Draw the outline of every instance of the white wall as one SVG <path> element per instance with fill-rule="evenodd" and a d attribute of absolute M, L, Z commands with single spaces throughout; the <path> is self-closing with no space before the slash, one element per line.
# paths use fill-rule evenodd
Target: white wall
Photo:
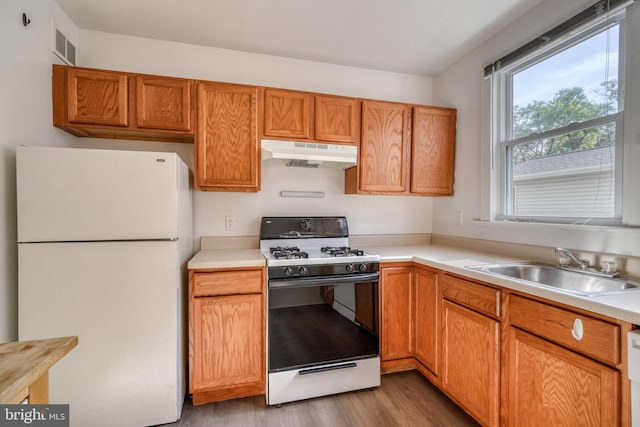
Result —
<path fill-rule="evenodd" d="M 17 340 L 17 272 L 15 166 L 15 147 L 22 144 L 35 145 L 70 145 L 75 138 L 51 126 L 51 64 L 59 62 L 50 51 L 51 43 L 51 19 L 55 16 L 70 38 L 76 36 L 76 29 L 53 2 L 42 0 L 3 0 L 0 4 L 0 101 L 0 310 L 0 342 Z M 22 24 L 22 12 L 27 13 L 32 23 L 25 28 Z"/>
<path fill-rule="evenodd" d="M 258 235 L 261 216 L 296 215 L 347 215 L 351 234 L 382 234 L 429 233 L 431 229 L 431 219 L 432 199 L 428 197 L 396 196 L 361 196 L 344 194 L 344 174 L 342 170 L 330 169 L 322 169 L 286 168 L 277 159 L 263 162 L 262 179 L 262 190 L 258 193 L 249 194 L 233 193 L 196 193 L 195 198 L 195 209 L 194 227 L 198 236 Z M 326 194 L 325 198 L 318 199 L 308 198 L 282 198 L 279 193 L 284 190 L 303 191 L 322 191 Z M 224 230 L 224 215 L 236 216 L 237 230 L 232 233 Z"/>
<path fill-rule="evenodd" d="M 79 65 L 89 67 L 248 84 L 261 85 L 386 100 L 427 104 L 431 104 L 431 81 L 430 77 L 378 71 L 277 57 L 85 30 L 80 30 L 80 42 Z M 344 173 L 339 170 L 324 168 L 315 169 L 287 168 L 277 161 L 263 162 L 262 189 L 259 193 L 196 193 L 194 200 L 194 232 L 196 237 L 213 236 L 257 235 L 259 231 L 259 218 L 266 215 L 347 215 L 352 234 L 378 233 L 382 234 L 405 233 L 427 233 L 431 231 L 432 199 L 427 197 L 370 196 L 344 195 Z M 158 147 L 177 151 L 191 166 L 193 161 L 192 146 L 187 144 L 146 143 L 123 141 L 87 140 L 78 143 L 96 146 L 152 149 Z M 283 190 L 325 191 L 327 197 L 320 199 L 299 199 L 283 198 L 278 195 Z M 224 216 L 236 216 L 236 230 L 224 231 Z"/>
<path fill-rule="evenodd" d="M 483 218 L 483 206 L 488 206 L 490 196 L 487 181 L 490 169 L 488 128 L 489 123 L 487 85 L 483 78 L 482 70 L 484 65 L 526 42 L 591 4 L 592 0 L 566 0 L 561 2 L 547 0 L 498 33 L 485 43 L 434 78 L 434 104 L 454 106 L 458 109 L 458 119 L 454 197 L 434 199 L 433 233 L 544 246 L 560 246 L 580 250 L 640 256 L 640 229 L 634 229 L 536 224 L 506 223 L 471 220 Z M 640 180 L 637 166 L 640 159 L 640 131 L 637 120 L 628 120 L 625 124 L 625 167 L 629 185 L 624 189 L 628 218 L 637 220 L 640 196 L 637 190 L 637 184 Z M 626 109 L 631 112 L 627 117 L 637 117 L 640 112 L 640 90 L 639 86 L 640 55 L 638 43 L 631 42 L 633 50 L 627 59 L 632 62 L 627 85 L 628 95 Z M 628 10 L 634 10 L 627 20 L 632 27 L 636 38 L 640 30 L 640 7 L 634 5 Z M 456 212 L 462 212 L 464 219 L 463 225 L 455 225 Z"/>

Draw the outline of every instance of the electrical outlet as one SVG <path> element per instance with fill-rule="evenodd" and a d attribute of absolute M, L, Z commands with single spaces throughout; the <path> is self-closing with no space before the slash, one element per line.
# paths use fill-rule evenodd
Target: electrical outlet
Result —
<path fill-rule="evenodd" d="M 461 211 L 456 211 L 456 225 L 462 225 L 463 223 L 463 212 Z"/>
<path fill-rule="evenodd" d="M 230 231 L 235 230 L 235 227 L 236 221 L 234 216 L 225 216 L 225 230 Z"/>

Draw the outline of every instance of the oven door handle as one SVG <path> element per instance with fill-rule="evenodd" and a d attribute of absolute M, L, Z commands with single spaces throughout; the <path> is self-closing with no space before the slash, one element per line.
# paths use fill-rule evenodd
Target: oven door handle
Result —
<path fill-rule="evenodd" d="M 379 279 L 379 273 L 375 272 L 376 273 L 369 273 L 345 276 L 315 277 L 308 277 L 296 279 L 272 280 L 268 280 L 268 287 L 271 289 L 275 288 L 319 286 L 325 285 L 336 284 L 361 283 L 372 282 L 377 282 Z"/>
<path fill-rule="evenodd" d="M 298 375 L 306 375 L 324 372 L 343 369 L 354 368 L 358 366 L 356 362 L 350 362 L 341 364 L 334 365 L 324 366 L 313 368 L 302 369 L 298 371 Z"/>

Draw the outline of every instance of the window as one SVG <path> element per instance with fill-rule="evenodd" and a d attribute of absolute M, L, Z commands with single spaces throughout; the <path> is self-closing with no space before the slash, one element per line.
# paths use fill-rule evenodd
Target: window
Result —
<path fill-rule="evenodd" d="M 507 65 L 497 70 L 492 66 L 494 113 L 494 146 L 497 162 L 500 209 L 496 216 L 503 219 L 561 222 L 600 223 L 619 223 L 622 215 L 622 146 L 624 77 L 624 50 L 621 45 L 624 23 L 624 11 L 609 14 L 567 31 L 556 39 L 512 56 Z"/>

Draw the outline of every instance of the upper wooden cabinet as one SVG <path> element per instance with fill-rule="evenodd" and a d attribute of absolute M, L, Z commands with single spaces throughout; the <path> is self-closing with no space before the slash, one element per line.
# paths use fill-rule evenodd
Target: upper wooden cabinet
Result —
<path fill-rule="evenodd" d="M 407 191 L 409 175 L 410 135 L 411 107 L 404 104 L 376 101 L 362 101 L 362 121 L 360 148 L 358 155 L 358 166 L 345 170 L 345 193 L 373 193 L 384 194 L 403 193 Z"/>
<path fill-rule="evenodd" d="M 197 189 L 216 191 L 260 191 L 260 138 L 351 145 L 359 146 L 358 165 L 345 170 L 345 194 L 452 195 L 455 151 L 456 110 L 452 109 L 370 100 L 290 90 L 239 85 L 94 69 L 53 65 L 53 125 L 77 136 L 119 139 L 189 142 L 196 140 L 194 168 Z M 239 87 L 247 89 L 241 96 Z"/>
<path fill-rule="evenodd" d="M 187 80 L 162 78 L 147 76 L 138 76 L 136 80 L 136 123 L 139 128 L 160 129 L 168 129 L 180 131 L 188 131 L 192 130 L 191 95 L 191 82 Z"/>
<path fill-rule="evenodd" d="M 260 150 L 258 138 L 258 115 L 259 87 L 219 83 L 199 82 L 198 87 L 198 112 L 197 131 L 195 141 L 195 185 L 197 189 L 221 191 L 258 191 L 260 187 Z"/>
<path fill-rule="evenodd" d="M 312 117 L 312 103 L 313 99 L 311 94 L 302 92 L 272 89 L 265 89 L 264 94 L 264 135 L 274 137 L 285 137 L 303 139 L 311 139 L 312 131 L 311 123 Z"/>
<path fill-rule="evenodd" d="M 53 124 L 77 136 L 128 139 L 140 139 L 164 141 L 193 142 L 194 117 L 193 110 L 195 106 L 192 80 L 64 66 L 53 65 Z"/>
<path fill-rule="evenodd" d="M 315 138 L 320 141 L 354 144 L 358 142 L 359 138 L 360 123 L 359 104 L 357 100 L 353 98 L 349 98 L 325 95 L 315 95 Z"/>
<path fill-rule="evenodd" d="M 374 101 L 362 101 L 362 123 L 359 161 L 357 166 L 345 170 L 345 194 L 381 194 L 430 195 L 434 196 L 453 195 L 456 117 L 456 109 L 421 106 Z"/>
<path fill-rule="evenodd" d="M 128 76 L 124 74 L 102 71 L 71 68 L 67 68 L 66 80 L 67 86 L 67 118 L 69 122 L 75 123 L 108 125 L 124 127 L 128 126 Z"/>
<path fill-rule="evenodd" d="M 410 191 L 414 194 L 437 195 L 453 195 L 453 188 L 455 157 L 456 123 L 456 110 L 452 109 L 432 107 L 421 107 L 415 106 L 413 112 L 411 155 L 411 176 Z"/>
<path fill-rule="evenodd" d="M 268 138 L 279 138 L 303 141 L 313 141 L 337 143 L 354 144 L 358 142 L 359 120 L 358 99 L 327 95 L 317 95 L 305 92 L 267 88 L 264 91 L 264 120 L 263 137 Z"/>

